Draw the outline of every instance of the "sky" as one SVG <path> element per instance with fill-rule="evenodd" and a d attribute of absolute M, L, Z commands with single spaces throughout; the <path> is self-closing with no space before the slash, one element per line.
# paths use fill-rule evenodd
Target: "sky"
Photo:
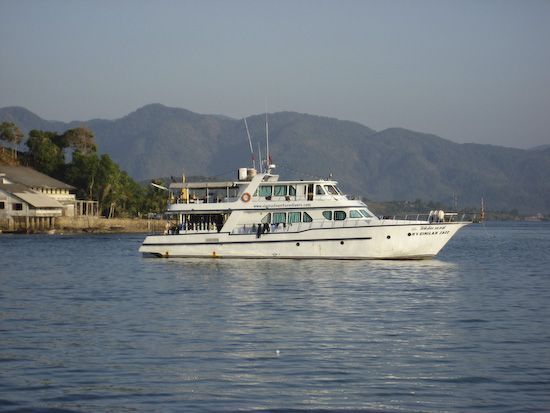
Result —
<path fill-rule="evenodd" d="M 358 122 L 378 131 L 395 126 L 435 135 L 459 143 L 480 143 L 525 149 L 550 143 L 550 0 L 149 0 L 0 0 L 0 107 L 23 106 L 46 120 L 64 121 L 120 118 L 147 104 L 156 103 L 204 114 L 219 114 L 237 118 L 270 112 L 291 111 Z"/>

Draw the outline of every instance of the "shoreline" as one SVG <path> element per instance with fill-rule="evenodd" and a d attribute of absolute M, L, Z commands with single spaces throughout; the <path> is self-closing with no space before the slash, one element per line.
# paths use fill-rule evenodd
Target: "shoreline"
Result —
<path fill-rule="evenodd" d="M 148 233 L 148 220 L 136 218 L 114 218 L 108 219 L 104 217 L 82 216 L 77 217 L 56 217 L 55 222 L 52 228 L 35 228 L 26 230 L 25 228 L 14 229 L 9 227 L 6 223 L 0 221 L 0 234 L 66 234 L 70 233 L 79 234 L 105 234 L 128 233 Z"/>

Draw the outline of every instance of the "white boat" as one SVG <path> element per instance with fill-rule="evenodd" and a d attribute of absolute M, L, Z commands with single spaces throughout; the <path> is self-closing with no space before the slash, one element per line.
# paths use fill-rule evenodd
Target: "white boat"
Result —
<path fill-rule="evenodd" d="M 433 212 L 424 219 L 388 219 L 376 217 L 361 200 L 352 199 L 343 194 L 334 180 L 280 181 L 278 175 L 272 174 L 273 165 L 264 173 L 251 168 L 240 168 L 238 180 L 226 182 L 173 183 L 167 188 L 170 192 L 167 209 L 160 219 L 150 219 L 150 232 L 139 249 L 145 256 L 170 257 L 259 258 L 316 259 L 425 259 L 435 257 L 458 230 L 473 221 L 459 218 L 456 213 Z"/>

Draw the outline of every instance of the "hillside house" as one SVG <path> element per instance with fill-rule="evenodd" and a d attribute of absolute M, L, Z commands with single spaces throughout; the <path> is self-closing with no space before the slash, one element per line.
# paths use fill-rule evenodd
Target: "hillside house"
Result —
<path fill-rule="evenodd" d="M 77 201 L 74 187 L 29 168 L 21 167 L 0 166 L 0 220 L 10 229 L 16 230 L 23 229 L 42 229 L 53 228 L 57 216 L 97 215 L 97 201 Z"/>

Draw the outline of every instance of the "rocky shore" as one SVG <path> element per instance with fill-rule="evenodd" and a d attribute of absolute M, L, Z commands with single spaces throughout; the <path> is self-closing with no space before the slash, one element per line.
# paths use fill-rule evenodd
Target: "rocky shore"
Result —
<path fill-rule="evenodd" d="M 64 233 L 148 233 L 147 225 L 148 223 L 147 219 L 117 218 L 107 219 L 103 217 L 61 217 L 56 219 L 55 227 L 56 231 Z"/>
<path fill-rule="evenodd" d="M 0 232 L 16 232 L 39 233 L 49 232 L 62 233 L 96 233 L 100 234 L 113 233 L 148 233 L 148 219 L 117 218 L 107 219 L 103 217 L 81 216 L 79 217 L 56 217 L 52 229 L 35 229 L 27 231 L 21 228 L 14 229 L 7 226 L 0 222 Z"/>

